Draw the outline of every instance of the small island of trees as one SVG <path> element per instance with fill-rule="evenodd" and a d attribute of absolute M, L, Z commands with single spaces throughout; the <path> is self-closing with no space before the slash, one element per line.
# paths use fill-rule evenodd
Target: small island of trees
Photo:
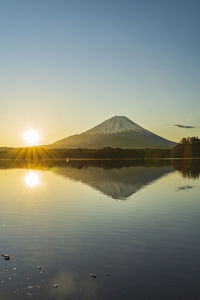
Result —
<path fill-rule="evenodd" d="M 171 156 L 177 158 L 177 157 L 182 158 L 200 158 L 200 139 L 197 137 L 188 137 L 186 138 L 182 138 L 182 140 L 173 148 Z"/>

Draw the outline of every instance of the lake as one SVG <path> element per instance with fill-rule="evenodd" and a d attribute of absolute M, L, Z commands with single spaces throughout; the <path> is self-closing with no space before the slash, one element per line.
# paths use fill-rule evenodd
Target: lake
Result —
<path fill-rule="evenodd" d="M 1 201 L 0 220 L 0 244 L 1 254 L 7 254 L 11 257 L 7 261 L 1 255 L 0 272 L 0 300 L 31 299 L 45 300 L 66 299 L 117 300 L 121 299 L 156 300 L 195 300 L 200 299 L 200 183 L 199 179 L 200 167 L 199 161 L 168 160 L 153 162 L 129 161 L 50 161 L 39 163 L 8 161 L 0 161 L 0 197 Z"/>

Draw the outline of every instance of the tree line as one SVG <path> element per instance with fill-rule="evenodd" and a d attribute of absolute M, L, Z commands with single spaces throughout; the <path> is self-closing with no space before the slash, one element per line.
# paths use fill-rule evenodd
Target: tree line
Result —
<path fill-rule="evenodd" d="M 200 158 L 200 139 L 197 137 L 185 137 L 187 138 L 182 138 L 181 140 L 172 150 L 171 156 L 173 157 L 188 158 Z"/>
<path fill-rule="evenodd" d="M 200 158 L 200 139 L 197 137 L 188 137 L 186 138 L 182 138 L 180 142 L 172 149 L 128 149 L 116 148 L 108 147 L 100 149 L 84 149 L 80 148 L 74 149 L 51 149 L 40 147 L 29 147 L 19 148 L 5 149 L 1 149 L 0 154 L 0 159 L 30 160 L 34 161 L 38 160 L 53 159 L 154 159 L 154 160 L 162 158 Z"/>

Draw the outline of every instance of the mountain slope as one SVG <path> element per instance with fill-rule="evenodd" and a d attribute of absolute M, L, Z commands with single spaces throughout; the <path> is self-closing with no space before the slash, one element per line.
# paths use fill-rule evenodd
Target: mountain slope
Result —
<path fill-rule="evenodd" d="M 147 148 L 172 148 L 175 144 L 175 143 L 165 139 L 145 129 L 133 122 L 127 118 L 122 116 L 116 116 L 105 121 L 91 129 L 84 132 L 80 134 L 71 136 L 67 138 L 58 141 L 48 146 L 54 148 L 90 148 L 95 149 L 107 147 L 132 148 L 136 148 L 140 149 Z"/>

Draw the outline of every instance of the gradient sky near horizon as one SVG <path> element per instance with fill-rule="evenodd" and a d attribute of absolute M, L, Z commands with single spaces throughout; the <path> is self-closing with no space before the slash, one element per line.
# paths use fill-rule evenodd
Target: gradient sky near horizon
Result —
<path fill-rule="evenodd" d="M 97 0 L 0 0 L 0 104 L 1 110 L 0 127 L 0 146 L 24 146 L 22 137 L 25 130 L 31 128 L 37 129 L 43 137 L 41 143 L 46 144 L 73 134 L 82 132 L 115 115 L 124 115 L 140 125 L 166 138 L 178 141 L 184 136 L 200 135 L 200 120 L 199 116 L 200 108 L 200 0 L 167 0 L 136 0 Z M 187 129 L 173 126 L 173 124 L 191 125 L 198 128 Z"/>

